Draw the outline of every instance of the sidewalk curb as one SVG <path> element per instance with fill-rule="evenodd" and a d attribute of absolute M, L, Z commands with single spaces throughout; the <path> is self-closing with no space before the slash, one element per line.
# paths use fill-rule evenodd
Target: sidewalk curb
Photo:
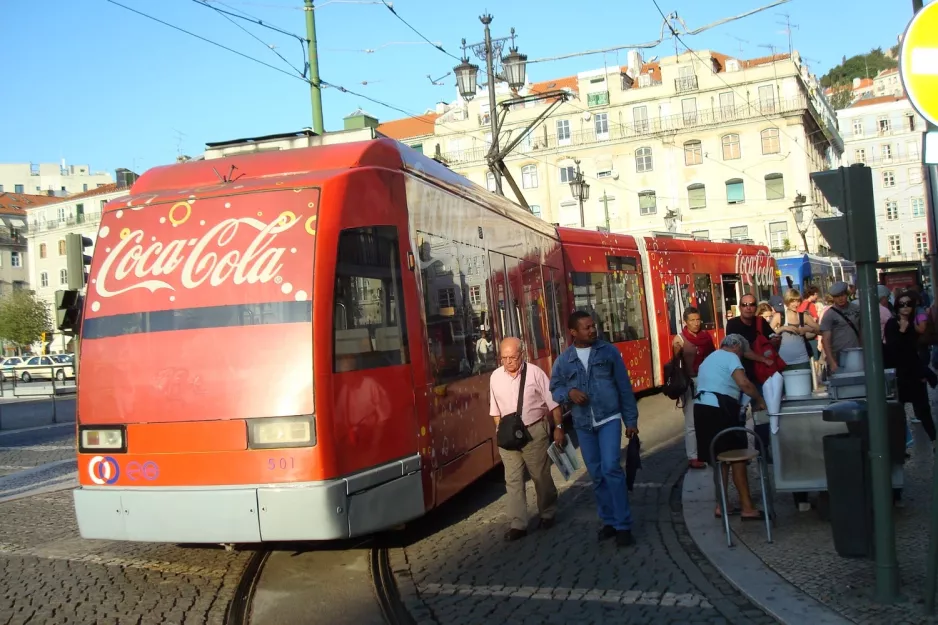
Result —
<path fill-rule="evenodd" d="M 716 523 L 713 517 L 713 482 L 711 470 L 688 473 L 683 485 L 681 498 L 684 522 L 691 537 L 699 550 L 730 584 L 766 613 L 785 625 L 801 625 L 806 622 L 815 625 L 846 625 L 854 623 L 808 595 L 780 576 L 759 558 L 738 537 L 734 542 L 734 547 L 727 548 L 723 525 Z"/>

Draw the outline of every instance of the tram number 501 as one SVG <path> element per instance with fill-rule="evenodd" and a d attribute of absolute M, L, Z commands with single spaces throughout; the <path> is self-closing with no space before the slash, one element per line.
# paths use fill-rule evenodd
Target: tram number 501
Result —
<path fill-rule="evenodd" d="M 279 458 L 269 458 L 267 462 L 268 469 L 272 471 L 278 469 L 283 470 L 295 468 L 295 461 L 293 457 L 283 457 Z"/>

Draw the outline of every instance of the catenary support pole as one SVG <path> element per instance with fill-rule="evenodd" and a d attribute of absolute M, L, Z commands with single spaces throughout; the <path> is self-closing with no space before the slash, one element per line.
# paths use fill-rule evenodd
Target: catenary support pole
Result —
<path fill-rule="evenodd" d="M 494 55 L 490 27 L 493 17 L 488 14 L 479 17 L 485 28 L 485 51 L 489 104 L 490 110 L 489 114 L 492 134 L 490 150 L 490 156 L 497 154 L 499 149 L 498 124 L 496 96 L 496 81 L 494 69 Z M 504 195 L 502 187 L 502 176 L 497 167 L 490 167 L 495 181 L 496 192 L 500 195 Z"/>
<path fill-rule="evenodd" d="M 304 0 L 305 5 L 307 38 L 309 61 L 309 69 L 308 76 L 310 83 L 313 128 L 314 132 L 320 135 L 324 132 L 321 88 L 319 72 L 317 43 L 315 25 L 315 14 L 313 0 Z"/>

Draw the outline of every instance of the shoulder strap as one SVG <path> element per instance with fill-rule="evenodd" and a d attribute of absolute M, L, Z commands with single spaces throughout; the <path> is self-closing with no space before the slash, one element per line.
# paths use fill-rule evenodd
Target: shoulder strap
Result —
<path fill-rule="evenodd" d="M 799 327 L 804 327 L 805 323 L 804 322 L 805 311 L 804 313 L 803 311 L 798 313 L 799 317 Z"/>
<path fill-rule="evenodd" d="M 516 412 L 520 417 L 522 413 L 523 400 L 526 380 L 527 364 L 525 363 L 522 367 L 521 379 Z"/>
<path fill-rule="evenodd" d="M 860 336 L 858 330 L 854 324 L 835 306 L 832 306 L 828 309 L 834 312 L 838 315 L 845 321 L 858 337 Z"/>

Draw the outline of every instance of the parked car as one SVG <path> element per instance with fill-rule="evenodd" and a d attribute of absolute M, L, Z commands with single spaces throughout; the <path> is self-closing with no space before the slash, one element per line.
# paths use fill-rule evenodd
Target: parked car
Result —
<path fill-rule="evenodd" d="M 20 357 L 9 357 L 4 359 L 0 363 L 0 375 L 6 380 L 16 377 L 15 367 L 23 363 L 24 359 Z"/>
<path fill-rule="evenodd" d="M 23 382 L 29 382 L 35 379 L 46 379 L 50 380 L 54 377 L 57 381 L 63 381 L 68 378 L 75 378 L 75 373 L 73 365 L 59 362 L 54 359 L 50 356 L 34 356 L 15 366 L 14 369 L 15 375 L 20 378 Z"/>

